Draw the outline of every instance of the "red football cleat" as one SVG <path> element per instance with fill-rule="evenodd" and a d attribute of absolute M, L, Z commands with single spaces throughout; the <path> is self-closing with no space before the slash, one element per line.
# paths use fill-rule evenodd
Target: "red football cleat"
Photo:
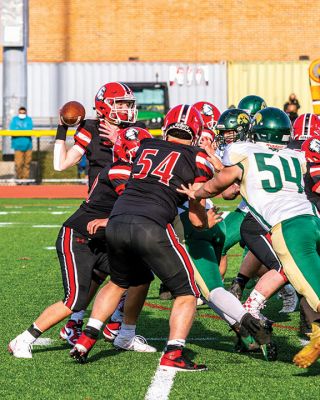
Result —
<path fill-rule="evenodd" d="M 172 346 L 168 345 L 166 349 L 160 360 L 160 369 L 165 370 L 172 370 L 176 371 L 189 372 L 206 371 L 208 368 L 204 365 L 198 365 L 194 363 L 186 357 L 183 353 L 183 348 L 178 346 Z"/>

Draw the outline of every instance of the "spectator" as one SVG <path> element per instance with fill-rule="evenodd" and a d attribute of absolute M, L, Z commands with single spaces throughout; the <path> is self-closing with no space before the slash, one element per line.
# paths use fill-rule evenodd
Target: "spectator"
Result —
<path fill-rule="evenodd" d="M 292 103 L 290 105 L 289 103 L 287 107 L 286 108 L 286 113 L 289 117 L 292 124 L 293 124 L 296 119 L 297 119 L 298 115 L 298 108 L 296 104 Z"/>
<path fill-rule="evenodd" d="M 30 168 L 32 157 L 32 140 L 31 136 L 13 136 L 11 145 L 15 152 L 14 160 L 15 162 L 16 178 L 21 179 L 28 179 L 30 175 Z M 18 115 L 13 117 L 10 123 L 9 128 L 11 130 L 33 130 L 33 123 L 31 117 L 27 116 L 27 109 L 24 107 L 20 107 L 18 111 Z"/>
<path fill-rule="evenodd" d="M 296 113 L 300 107 L 300 104 L 295 94 L 296 93 L 291 93 L 289 97 L 287 102 L 284 104 L 284 108 L 283 108 L 286 113 L 287 113 L 287 109 L 289 105 L 295 105 L 296 107 Z"/>

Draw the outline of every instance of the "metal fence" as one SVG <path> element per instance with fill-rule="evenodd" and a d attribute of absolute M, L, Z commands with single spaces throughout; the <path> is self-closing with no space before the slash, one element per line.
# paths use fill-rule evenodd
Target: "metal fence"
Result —
<path fill-rule="evenodd" d="M 87 183 L 87 179 L 85 178 L 84 174 L 80 174 L 79 168 L 75 166 L 66 171 L 58 172 L 53 170 L 53 155 L 55 136 L 55 130 L 41 131 L 43 130 L 35 130 L 31 131 L 1 131 L 1 136 L 9 136 L 13 135 L 18 136 L 27 136 L 32 135 L 32 160 L 30 168 L 30 175 L 28 179 L 17 179 L 15 167 L 14 156 L 13 154 L 11 160 L 4 161 L 0 161 L 0 184 L 11 185 L 21 184 L 60 183 Z M 73 137 L 74 131 L 69 131 L 66 142 L 67 147 L 71 147 L 74 143 Z"/>

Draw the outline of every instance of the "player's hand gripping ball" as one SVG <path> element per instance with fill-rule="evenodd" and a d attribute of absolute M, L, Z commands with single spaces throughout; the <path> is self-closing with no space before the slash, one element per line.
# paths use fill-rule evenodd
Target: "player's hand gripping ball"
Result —
<path fill-rule="evenodd" d="M 71 127 L 79 124 L 84 120 L 85 116 L 85 109 L 82 104 L 76 101 L 70 101 L 63 105 L 63 106 L 60 111 L 60 118 L 62 123 L 67 126 Z"/>

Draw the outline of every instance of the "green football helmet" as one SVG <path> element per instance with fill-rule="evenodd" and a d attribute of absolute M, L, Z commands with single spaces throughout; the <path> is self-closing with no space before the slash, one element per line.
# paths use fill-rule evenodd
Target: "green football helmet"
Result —
<path fill-rule="evenodd" d="M 229 109 L 223 112 L 220 116 L 215 127 L 216 131 L 216 139 L 220 145 L 226 145 L 239 140 L 245 140 L 249 131 L 250 125 L 250 117 L 244 110 L 233 108 L 235 109 Z"/>
<path fill-rule="evenodd" d="M 279 109 L 274 107 L 268 107 L 255 114 L 250 131 L 249 135 L 252 141 L 257 142 L 262 142 L 276 144 L 286 145 L 289 141 L 291 133 L 292 127 L 290 120 L 286 113 Z"/>
<path fill-rule="evenodd" d="M 260 97 L 256 95 L 248 95 L 241 99 L 238 105 L 238 108 L 245 111 L 249 114 L 251 118 L 259 111 L 267 107 L 266 102 Z"/>

